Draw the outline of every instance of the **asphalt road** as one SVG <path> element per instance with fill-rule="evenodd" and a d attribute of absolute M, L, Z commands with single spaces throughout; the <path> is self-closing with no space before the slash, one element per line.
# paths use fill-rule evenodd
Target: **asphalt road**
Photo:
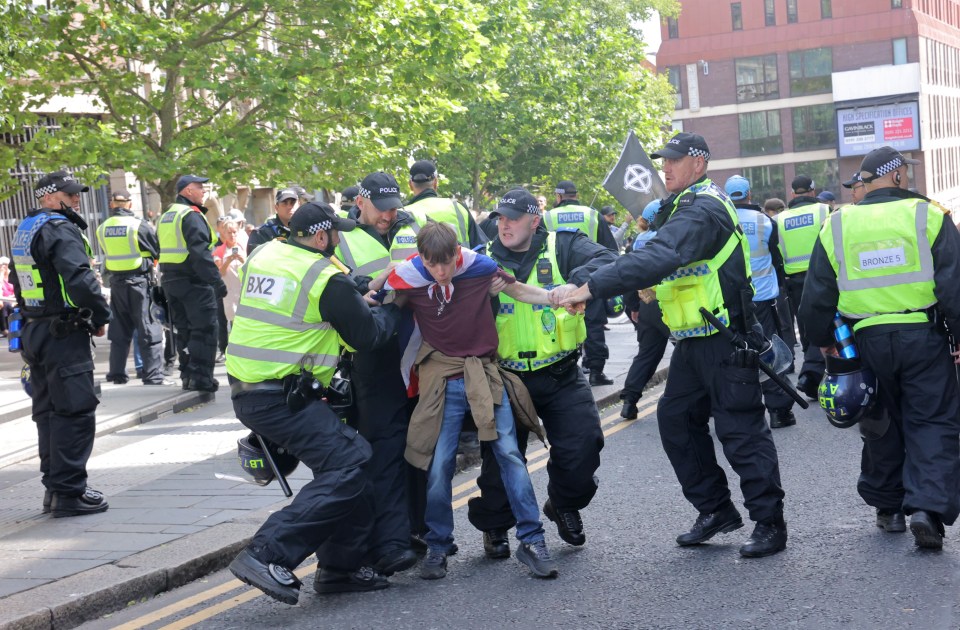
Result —
<path fill-rule="evenodd" d="M 226 571 L 88 625 L 83 628 L 391 628 L 682 628 L 960 628 L 960 549 L 955 528 L 948 528 L 943 552 L 917 551 L 910 534 L 886 534 L 874 525 L 874 512 L 856 495 L 860 442 L 856 429 L 840 430 L 830 427 L 817 408 L 798 412 L 798 426 L 774 431 L 780 457 L 790 538 L 786 552 L 764 559 L 742 559 L 736 551 L 752 530 L 750 525 L 695 548 L 677 548 L 673 538 L 691 525 L 697 514 L 685 500 L 660 444 L 653 405 L 662 385 L 642 399 L 647 414 L 635 422 L 620 424 L 616 407 L 603 412 L 608 435 L 600 472 L 600 493 L 583 515 L 588 541 L 582 549 L 564 545 L 549 522 L 547 541 L 559 563 L 561 576 L 552 582 L 534 579 L 515 559 L 492 561 L 484 558 L 480 536 L 468 523 L 464 506 L 455 510 L 459 554 L 450 560 L 448 578 L 433 582 L 419 580 L 417 569 L 392 577 L 392 587 L 378 593 L 319 597 L 311 590 L 312 567 L 300 570 L 305 582 L 298 607 L 283 606 L 234 580 Z M 545 458 L 532 455 L 531 469 L 538 498 L 546 498 Z M 456 478 L 454 486 L 466 484 L 454 505 L 464 504 L 473 470 Z M 734 499 L 747 519 L 739 490 L 733 489 Z M 732 485 L 738 478 L 726 467 Z"/>

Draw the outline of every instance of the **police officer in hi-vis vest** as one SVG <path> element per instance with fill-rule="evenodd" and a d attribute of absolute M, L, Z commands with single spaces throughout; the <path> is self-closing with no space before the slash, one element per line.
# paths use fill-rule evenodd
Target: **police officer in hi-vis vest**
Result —
<path fill-rule="evenodd" d="M 691 530 L 676 537 L 680 546 L 694 545 L 743 526 L 740 514 L 731 501 L 725 473 L 718 464 L 708 423 L 711 416 L 727 459 L 739 477 L 745 504 L 756 525 L 752 535 L 739 551 L 745 557 L 762 557 L 784 550 L 787 538 L 777 451 L 764 416 L 756 351 L 738 350 L 703 318 L 700 308 L 711 311 L 717 319 L 744 336 L 756 323 L 751 300 L 750 249 L 738 223 L 736 211 L 725 192 L 706 176 L 710 152 L 702 135 L 680 132 L 651 158 L 662 158 L 666 189 L 674 194 L 665 201 L 663 211 L 668 218 L 642 250 L 630 252 L 592 274 L 588 283 L 570 294 L 562 303 L 574 304 L 590 297 L 603 298 L 656 285 L 656 292 L 665 321 L 677 343 L 672 354 L 666 386 L 657 409 L 660 437 L 686 497 L 700 513 Z"/>
<path fill-rule="evenodd" d="M 604 441 L 596 404 L 589 386 L 577 364 L 579 346 L 587 335 L 582 316 L 570 316 L 564 309 L 535 306 L 515 301 L 500 293 L 496 325 L 499 338 L 498 354 L 500 366 L 520 376 L 529 392 L 545 430 L 550 447 L 548 497 L 543 507 L 544 514 L 557 525 L 560 537 L 571 545 L 583 545 L 586 541 L 580 511 L 589 505 L 598 488 L 596 474 Z M 539 205 L 534 197 L 522 188 L 507 192 L 496 207 L 498 235 L 488 246 L 488 255 L 522 283 L 564 291 L 574 289 L 572 283 L 583 282 L 593 270 L 617 258 L 613 252 L 591 241 L 580 230 L 563 228 L 549 232 L 542 226 Z M 510 554 L 507 532 L 515 524 L 497 464 L 490 450 L 484 445 L 482 471 L 477 483 L 483 494 L 469 501 L 469 520 L 483 533 L 485 552 L 492 558 L 507 558 Z M 526 432 L 518 430 L 518 444 L 524 453 L 527 442 Z"/>
<path fill-rule="evenodd" d="M 547 230 L 552 231 L 562 228 L 577 229 L 585 233 L 593 242 L 598 243 L 615 253 L 619 253 L 619 248 L 612 233 L 598 211 L 580 203 L 575 183 L 568 180 L 561 180 L 555 188 L 556 202 L 554 208 L 543 213 L 543 223 Z M 605 341 L 604 327 L 607 322 L 606 306 L 604 300 L 594 300 L 587 304 L 585 319 L 587 331 L 587 337 L 583 346 L 583 366 L 590 373 L 589 382 L 591 386 L 611 385 L 613 381 L 602 372 L 609 357 L 609 350 Z"/>
<path fill-rule="evenodd" d="M 829 213 L 829 206 L 819 201 L 814 195 L 815 183 L 807 175 L 798 175 L 791 184 L 794 196 L 785 210 L 776 215 L 780 249 L 784 262 L 785 284 L 792 316 L 796 320 L 797 310 L 801 301 L 803 288 L 811 252 L 820 230 Z M 817 390 L 823 375 L 825 364 L 821 353 L 815 345 L 811 348 L 806 337 L 803 321 L 797 321 L 801 346 L 804 356 L 797 380 L 797 388 L 814 401 L 817 397 Z"/>
<path fill-rule="evenodd" d="M 828 219 L 813 250 L 799 314 L 812 345 L 827 347 L 834 344 L 833 314 L 838 311 L 853 331 L 861 362 L 876 375 L 880 407 L 889 426 L 871 422 L 872 431 L 863 431 L 863 446 L 858 491 L 866 503 L 877 510 L 877 526 L 889 532 L 904 532 L 906 513 L 918 547 L 941 549 L 945 524 L 953 524 L 960 513 L 960 395 L 954 363 L 960 348 L 949 347 L 943 320 L 953 332 L 960 330 L 960 237 L 948 212 L 925 197 L 907 190 L 907 164 L 918 164 L 887 145 L 869 152 L 860 165 L 860 178 L 867 192 L 859 204 L 846 206 Z"/>
<path fill-rule="evenodd" d="M 64 171 L 56 171 L 37 180 L 34 195 L 41 207 L 30 210 L 13 237 L 10 278 L 23 319 L 20 335 L 23 357 L 31 371 L 32 397 L 32 417 L 37 426 L 41 481 L 45 488 L 43 513 L 52 512 L 53 517 L 65 517 L 102 512 L 109 507 L 102 493 L 87 487 L 86 464 L 92 450 L 96 428 L 95 410 L 99 403 L 94 384 L 90 335 L 102 336 L 110 317 L 110 311 L 90 262 L 92 254 L 83 231 L 88 226 L 79 215 L 80 193 L 90 190 Z"/>
<path fill-rule="evenodd" d="M 442 198 L 437 195 L 438 181 L 436 164 L 429 160 L 418 160 L 409 168 L 410 176 L 408 184 L 413 195 L 404 206 L 404 210 L 412 215 L 420 228 L 430 219 L 448 224 L 455 230 L 459 244 L 472 248 L 487 242 L 486 234 L 479 230 L 471 213 L 461 204 L 452 198 Z"/>
<path fill-rule="evenodd" d="M 106 380 L 118 384 L 127 383 L 126 363 L 131 342 L 136 332 L 142 364 L 141 381 L 147 385 L 165 385 L 162 370 L 163 333 L 160 323 L 154 318 L 151 307 L 150 287 L 153 282 L 154 262 L 159 256 L 159 242 L 156 231 L 150 223 L 135 216 L 131 210 L 131 201 L 127 193 L 117 192 L 112 195 L 114 206 L 109 217 L 97 228 L 97 239 L 105 255 L 104 267 L 110 274 L 110 293 L 111 323 L 108 334 L 111 343 L 109 369 Z"/>
<path fill-rule="evenodd" d="M 353 230 L 356 222 L 340 217 L 325 203 L 310 202 L 300 207 L 289 223 L 291 234 L 287 241 L 272 240 L 253 252 L 241 270 L 241 295 L 228 346 L 226 363 L 234 409 L 241 422 L 269 442 L 284 448 L 312 470 L 313 478 L 285 508 L 271 515 L 229 567 L 236 576 L 278 600 L 292 605 L 298 602 L 300 582 L 292 572 L 310 554 L 316 552 L 320 566 L 312 584 L 319 594 L 376 590 L 388 587 L 387 580 L 371 568 L 361 566 L 373 520 L 373 502 L 366 468 L 372 453 L 370 445 L 355 429 L 341 422 L 319 393 L 311 395 L 310 380 L 315 379 L 325 390 L 336 370 L 343 342 L 359 350 L 372 350 L 394 336 L 400 313 L 396 306 L 368 307 L 334 254 L 340 231 Z"/>
<path fill-rule="evenodd" d="M 227 289 L 211 253 L 217 238 L 205 218 L 203 183 L 210 180 L 194 175 L 181 176 L 176 185 L 178 195 L 174 203 L 160 218 L 159 226 L 161 286 L 168 302 L 169 315 L 176 332 L 182 386 L 184 390 L 215 392 L 220 384 L 213 376 L 217 347 L 217 332 L 218 326 L 217 301 L 226 295 Z"/>

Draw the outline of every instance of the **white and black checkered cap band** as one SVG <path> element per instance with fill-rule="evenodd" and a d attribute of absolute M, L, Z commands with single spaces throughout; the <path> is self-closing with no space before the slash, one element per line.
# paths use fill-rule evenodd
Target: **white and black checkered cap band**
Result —
<path fill-rule="evenodd" d="M 311 235 L 315 235 L 317 232 L 330 230 L 332 227 L 332 221 L 327 220 L 314 224 L 308 227 L 306 231 Z"/>
<path fill-rule="evenodd" d="M 882 165 L 876 169 L 876 173 L 877 177 L 881 177 L 889 173 L 894 171 L 903 165 L 902 159 L 898 156 L 888 162 Z"/>
<path fill-rule="evenodd" d="M 53 184 L 45 186 L 35 189 L 35 198 L 40 199 L 46 194 L 51 194 L 55 193 L 59 190 L 57 186 Z"/>
<path fill-rule="evenodd" d="M 362 186 L 358 186 L 358 191 L 357 196 L 364 197 L 368 199 L 372 198 L 371 197 L 372 192 Z"/>
<path fill-rule="evenodd" d="M 694 157 L 702 157 L 707 160 L 708 160 L 710 156 L 709 152 L 702 149 L 692 147 L 688 149 L 688 155 Z"/>

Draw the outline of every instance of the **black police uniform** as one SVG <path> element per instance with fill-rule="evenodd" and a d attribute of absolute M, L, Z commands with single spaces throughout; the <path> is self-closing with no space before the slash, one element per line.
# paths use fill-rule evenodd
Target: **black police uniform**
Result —
<path fill-rule="evenodd" d="M 638 345 L 638 351 L 631 363 L 619 398 L 624 401 L 624 408 L 620 416 L 631 419 L 636 417 L 636 403 L 641 399 L 643 390 L 655 372 L 665 352 L 670 336 L 670 331 L 662 320 L 662 315 L 657 302 L 646 303 L 640 299 L 637 291 L 629 291 L 624 296 L 624 308 L 635 328 Z M 632 314 L 636 314 L 636 321 L 633 320 Z"/>
<path fill-rule="evenodd" d="M 600 454 L 604 441 L 597 407 L 589 384 L 577 365 L 577 352 L 551 366 L 528 372 L 516 372 L 528 390 L 545 429 L 550 446 L 550 457 L 547 464 L 549 500 L 554 510 L 561 514 L 581 510 L 588 505 L 597 491 L 598 480 L 595 474 L 600 464 Z M 506 530 L 514 526 L 516 521 L 510 509 L 498 466 L 488 445 L 481 443 L 483 462 L 477 483 L 482 492 L 481 496 L 470 499 L 468 516 L 471 523 L 481 531 Z M 556 257 L 560 275 L 570 283 L 583 283 L 591 272 L 616 259 L 615 253 L 592 241 L 584 233 L 573 230 L 558 230 L 556 238 Z M 514 252 L 508 249 L 496 238 L 490 246 L 489 255 L 503 267 L 513 272 L 518 281 L 527 282 L 549 234 L 542 224 L 534 234 L 529 249 L 524 252 Z M 518 427 L 518 447 L 525 454 L 528 434 Z"/>
<path fill-rule="evenodd" d="M 856 344 L 863 362 L 877 376 L 879 401 L 891 419 L 890 426 L 882 436 L 864 437 L 858 491 L 866 503 L 883 511 L 904 511 L 908 514 L 920 510 L 935 513 L 945 524 L 953 524 L 960 513 L 960 397 L 955 366 L 947 350 L 947 338 L 941 327 L 934 325 L 932 312 L 930 323 L 881 324 L 865 327 L 856 332 Z M 813 249 L 799 313 L 811 345 L 818 348 L 835 344 L 833 319 L 839 296 L 836 275 L 819 238 Z M 937 309 L 953 330 L 960 330 L 960 237 L 950 217 L 944 217 L 942 229 L 931 245 Z M 870 191 L 857 206 L 926 197 L 896 187 Z"/>
<path fill-rule="evenodd" d="M 159 257 L 159 241 L 155 230 L 149 221 L 140 221 L 137 233 L 137 240 L 140 250 L 150 254 L 150 258 L 143 258 L 139 269 L 121 272 L 110 271 L 111 300 L 111 324 L 107 335 L 111 343 L 110 349 L 109 370 L 106 377 L 108 381 L 127 382 L 126 363 L 132 338 L 136 331 L 143 364 L 140 378 L 146 384 L 158 384 L 163 382 L 162 364 L 163 342 L 163 331 L 161 325 L 154 317 L 151 307 L 150 287 L 153 282 L 153 261 Z M 111 209 L 111 216 L 134 217 L 134 213 L 129 209 L 116 207 Z"/>
<path fill-rule="evenodd" d="M 44 512 L 50 505 L 56 517 L 106 509 L 102 496 L 87 489 L 86 464 L 92 451 L 96 428 L 95 410 L 99 403 L 94 383 L 94 366 L 90 341 L 90 331 L 64 325 L 62 317 L 76 318 L 79 308 L 92 310 L 91 324 L 96 329 L 110 322 L 110 310 L 101 290 L 78 225 L 82 220 L 74 211 L 43 208 L 29 211 L 28 218 L 47 213 L 52 216 L 33 236 L 32 240 L 25 244 L 38 266 L 43 290 L 43 305 L 29 305 L 22 297 L 21 274 L 29 278 L 30 269 L 17 269 L 15 260 L 11 261 L 10 278 L 24 319 L 21 334 L 23 358 L 31 368 L 32 400 L 32 418 L 37 425 L 41 480 L 53 503 L 44 500 Z M 61 289 L 61 280 L 65 291 L 74 306 L 66 305 Z M 86 510 L 71 511 L 82 502 Z M 12 246 L 16 249 L 20 235 L 19 231 Z M 100 509 L 93 508 L 102 501 Z"/>
<path fill-rule="evenodd" d="M 373 464 L 371 445 L 352 428 L 344 425 L 324 400 L 312 400 L 299 412 L 291 412 L 282 389 L 257 391 L 256 386 L 246 388 L 230 376 L 233 405 L 239 421 L 272 443 L 283 447 L 312 470 L 314 479 L 300 490 L 289 505 L 271 515 L 254 536 L 248 549 L 260 562 L 277 564 L 290 569 L 296 568 L 309 554 L 316 552 L 320 566 L 327 570 L 350 572 L 359 567 L 367 550 L 376 508 L 368 467 Z M 400 310 L 392 304 L 370 310 L 347 275 L 337 274 L 330 278 L 319 300 L 319 310 L 324 322 L 328 322 L 346 343 L 359 350 L 370 351 L 386 343 L 395 334 Z M 288 246 L 303 247 L 293 241 Z"/>
<path fill-rule="evenodd" d="M 713 416 L 716 434 L 731 465 L 740 478 L 742 493 L 752 521 L 783 527 L 783 498 L 776 447 L 764 417 L 758 369 L 733 366 L 731 344 L 719 334 L 701 337 L 679 339 L 672 354 L 665 391 L 658 404 L 658 424 L 663 446 L 682 486 L 684 495 L 702 515 L 735 512 L 725 474 L 717 462 L 708 422 Z M 738 230 L 724 205 L 714 197 L 687 192 L 667 199 L 664 208 L 677 207 L 667 220 L 642 250 L 628 253 L 591 275 L 588 285 L 593 296 L 602 298 L 656 285 L 675 270 L 696 261 L 712 259 L 721 250 L 734 230 Z M 744 313 L 741 298 L 743 291 L 753 296 L 743 258 L 736 250 L 719 269 L 719 281 L 733 330 L 742 333 L 756 321 L 752 313 Z"/>
<path fill-rule="evenodd" d="M 248 255 L 258 246 L 277 238 L 287 239 L 290 234 L 289 228 L 283 225 L 275 215 L 269 219 L 249 235 L 247 246 L 247 253 Z"/>
<path fill-rule="evenodd" d="M 188 251 L 187 260 L 182 263 L 160 263 L 161 285 L 168 304 L 168 315 L 176 331 L 176 340 L 184 389 L 216 392 L 218 383 L 213 374 L 217 350 L 218 328 L 217 303 L 227 292 L 226 286 L 213 259 L 211 249 L 211 229 L 204 216 L 205 210 L 179 194 L 175 203 L 200 209 L 186 213 L 182 220 L 183 237 Z"/>

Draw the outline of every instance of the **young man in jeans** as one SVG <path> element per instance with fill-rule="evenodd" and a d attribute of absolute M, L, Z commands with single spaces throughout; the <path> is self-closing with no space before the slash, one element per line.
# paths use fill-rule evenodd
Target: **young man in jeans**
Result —
<path fill-rule="evenodd" d="M 559 572 L 546 547 L 537 501 L 523 458 L 517 446 L 515 419 L 510 400 L 520 409 L 519 419 L 540 433 L 539 424 L 526 391 L 515 376 L 499 371 L 495 358 L 498 342 L 490 296 L 502 290 L 515 299 L 549 306 L 551 297 L 546 290 L 521 284 L 499 270 L 491 258 L 459 247 L 453 229 L 442 223 L 429 222 L 417 235 L 418 255 L 398 265 L 389 276 L 387 288 L 394 289 L 416 315 L 423 341 L 416 360 L 419 371 L 420 401 L 411 419 L 405 456 L 412 465 L 428 470 L 426 518 L 428 553 L 421 567 L 421 578 L 434 580 L 446 576 L 446 558 L 453 545 L 452 479 L 454 475 L 458 440 L 466 410 L 471 410 L 481 441 L 492 442 L 512 509 L 517 519 L 517 538 L 521 541 L 515 556 L 539 577 L 556 577 Z"/>

